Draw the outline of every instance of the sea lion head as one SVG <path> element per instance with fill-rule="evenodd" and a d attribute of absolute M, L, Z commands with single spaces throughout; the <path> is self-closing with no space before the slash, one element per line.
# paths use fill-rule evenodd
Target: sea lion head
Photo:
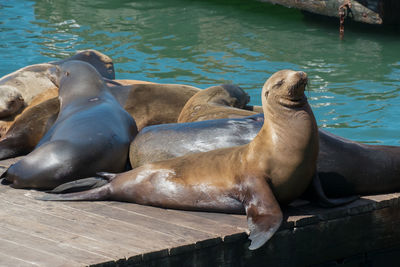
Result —
<path fill-rule="evenodd" d="M 230 106 L 239 108 L 243 108 L 249 103 L 250 99 L 250 98 L 246 92 L 240 87 L 236 85 L 228 84 L 223 84 L 219 86 L 224 89 L 224 90 L 229 96 L 229 103 L 226 103 L 227 106 Z"/>
<path fill-rule="evenodd" d="M 115 79 L 115 75 L 114 66 L 111 58 L 106 55 L 103 54 L 98 51 L 91 49 L 88 50 L 78 51 L 75 55 L 69 58 L 63 60 L 52 62 L 51 63 L 51 64 L 56 65 L 60 65 L 68 61 L 75 60 L 83 61 L 88 63 L 95 67 L 101 75 L 101 76 L 106 78 L 109 79 Z"/>
<path fill-rule="evenodd" d="M 295 107 L 302 106 L 307 103 L 307 99 L 304 93 L 308 80 L 306 72 L 300 71 L 286 70 L 282 70 L 273 74 L 266 82 L 263 87 L 262 94 L 263 107 L 276 103 L 289 107 Z"/>
<path fill-rule="evenodd" d="M 99 73 L 93 66 L 88 63 L 82 61 L 72 60 L 73 61 L 68 61 L 60 65 L 50 68 L 47 74 L 50 80 L 60 89 L 64 87 L 69 86 L 76 84 L 83 83 L 89 83 L 94 85 L 99 84 L 103 84 L 103 78 Z M 60 92 L 61 95 L 61 89 Z"/>
<path fill-rule="evenodd" d="M 88 63 L 81 61 L 72 60 L 53 67 L 48 70 L 47 75 L 52 82 L 59 88 L 59 97 L 62 104 L 80 98 L 90 98 L 96 96 L 106 88 L 106 85 L 102 77 L 94 67 Z"/>

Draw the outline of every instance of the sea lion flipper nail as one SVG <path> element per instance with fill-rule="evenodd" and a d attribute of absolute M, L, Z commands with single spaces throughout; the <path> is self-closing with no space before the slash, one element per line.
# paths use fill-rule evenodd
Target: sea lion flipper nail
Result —
<path fill-rule="evenodd" d="M 260 247 L 271 238 L 273 234 L 277 231 L 281 224 L 283 217 L 281 209 L 269 185 L 264 180 L 258 179 L 248 179 L 251 180 L 256 180 L 251 182 L 251 184 L 247 185 L 242 193 L 244 196 L 244 204 L 247 216 L 248 225 L 250 232 L 249 238 L 251 241 L 250 250 L 254 250 Z"/>

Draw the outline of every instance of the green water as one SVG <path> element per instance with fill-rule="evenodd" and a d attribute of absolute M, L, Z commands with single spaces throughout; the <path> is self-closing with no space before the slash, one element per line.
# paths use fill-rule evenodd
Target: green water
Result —
<path fill-rule="evenodd" d="M 115 63 L 117 78 L 137 79 L 165 83 L 184 83 L 202 88 L 223 83 L 236 83 L 249 93 L 252 104 L 261 104 L 259 93 L 264 82 L 272 73 L 285 68 L 307 71 L 310 81 L 308 96 L 319 125 L 336 134 L 358 141 L 391 145 L 400 145 L 400 34 L 393 32 L 350 25 L 345 28 L 345 39 L 341 42 L 338 37 L 338 25 L 334 23 L 322 23 L 305 17 L 296 10 L 248 0 L 205 1 L 173 0 L 114 1 L 104 0 L 59 1 L 45 0 L 30 1 L 24 0 L 0 0 L 0 76 L 4 75 L 24 66 L 70 56 L 77 50 L 92 48 L 109 55 Z"/>

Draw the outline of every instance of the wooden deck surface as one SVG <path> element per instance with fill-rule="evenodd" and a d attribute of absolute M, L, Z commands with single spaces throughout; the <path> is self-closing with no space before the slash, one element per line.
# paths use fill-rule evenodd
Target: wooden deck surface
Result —
<path fill-rule="evenodd" d="M 33 199 L 43 193 L 32 190 L 18 190 L 2 185 L 0 191 L 0 266 L 81 266 L 104 263 L 114 265 L 119 262 L 141 262 L 147 259 L 168 257 L 181 253 L 235 241 L 235 237 L 246 243 L 247 224 L 245 216 L 202 212 L 194 212 L 171 210 L 126 203 L 105 201 L 99 202 L 45 202 Z M 345 207 L 333 209 L 323 209 L 297 202 L 285 210 L 286 218 L 281 228 L 282 233 L 288 230 L 294 233 L 296 228 L 351 215 L 360 214 L 398 204 L 399 194 L 367 197 Z M 12 161 L 0 161 L 0 175 Z"/>

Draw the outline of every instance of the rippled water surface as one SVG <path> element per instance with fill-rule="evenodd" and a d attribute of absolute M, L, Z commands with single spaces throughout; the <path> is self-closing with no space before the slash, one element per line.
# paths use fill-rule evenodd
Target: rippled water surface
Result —
<path fill-rule="evenodd" d="M 251 97 L 251 103 L 261 105 L 260 91 L 264 82 L 273 72 L 286 68 L 307 71 L 310 81 L 308 96 L 319 125 L 336 134 L 358 141 L 391 145 L 400 145 L 400 34 L 377 29 L 360 28 L 350 25 L 345 28 L 345 40 L 339 41 L 337 23 L 321 23 L 304 17 L 300 11 L 248 0 L 228 0 L 220 1 L 158 0 L 129 1 L 123 0 L 63 0 L 59 1 L 45 0 L 30 1 L 24 0 L 1 0 L 0 5 L 0 76 L 4 75 L 24 66 L 70 56 L 77 50 L 92 48 L 109 55 L 115 63 L 117 78 L 139 79 L 163 83 L 184 83 L 202 88 L 223 83 L 235 83 L 245 89 Z"/>

